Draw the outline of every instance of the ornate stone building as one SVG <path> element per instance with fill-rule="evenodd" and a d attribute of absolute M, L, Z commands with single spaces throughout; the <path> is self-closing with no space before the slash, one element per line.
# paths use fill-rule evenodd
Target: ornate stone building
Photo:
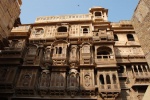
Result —
<path fill-rule="evenodd" d="M 7 38 L 9 33 L 10 33 L 13 27 L 16 26 L 18 25 L 16 24 L 20 24 L 20 17 L 19 19 L 20 11 L 20 7 L 22 3 L 22 1 L 20 0 L 0 0 L 0 48 L 1 50 L 4 46 L 8 46 L 9 43 Z"/>
<path fill-rule="evenodd" d="M 0 98 L 6 100 L 8 99 L 13 100 L 26 100 L 37 99 L 42 100 L 57 99 L 82 99 L 87 100 L 91 99 L 96 100 L 142 100 L 142 99 L 147 88 L 150 83 L 150 70 L 148 66 L 142 49 L 136 34 L 130 21 L 121 21 L 117 23 L 109 22 L 107 18 L 108 13 L 108 9 L 100 7 L 89 8 L 89 13 L 87 14 L 66 15 L 62 16 L 46 16 L 37 18 L 34 24 L 22 25 L 18 27 L 14 27 L 9 35 L 9 41 L 10 45 L 1 50 L 0 55 Z"/>
<path fill-rule="evenodd" d="M 148 0 L 139 0 L 139 2 L 136 9 L 135 8 L 134 14 L 131 21 L 132 21 L 132 23 L 139 39 L 141 45 L 144 52 L 146 58 L 149 65 L 150 67 L 150 1 Z"/>

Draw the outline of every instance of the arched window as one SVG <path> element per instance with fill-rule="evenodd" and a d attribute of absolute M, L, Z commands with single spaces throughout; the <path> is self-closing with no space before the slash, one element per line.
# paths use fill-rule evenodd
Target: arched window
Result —
<path fill-rule="evenodd" d="M 113 84 L 116 84 L 117 82 L 117 80 L 116 75 L 113 75 Z"/>
<path fill-rule="evenodd" d="M 101 84 L 104 84 L 104 79 L 103 75 L 100 75 L 99 80 Z"/>
<path fill-rule="evenodd" d="M 110 77 L 109 75 L 106 75 L 106 78 L 107 84 L 111 84 Z"/>
<path fill-rule="evenodd" d="M 132 34 L 127 34 L 127 37 L 128 41 L 134 41 L 134 38 Z"/>
<path fill-rule="evenodd" d="M 95 16 L 101 16 L 102 15 L 101 12 L 95 12 Z"/>
<path fill-rule="evenodd" d="M 107 47 L 99 47 L 97 50 L 97 58 L 103 58 L 101 57 L 105 58 L 108 58 L 109 56 L 112 52 L 111 48 Z"/>
<path fill-rule="evenodd" d="M 62 54 L 62 47 L 59 47 L 59 54 Z"/>
<path fill-rule="evenodd" d="M 60 27 L 56 30 L 59 32 L 67 32 L 67 27 L 62 26 L 64 27 Z"/>
<path fill-rule="evenodd" d="M 87 28 L 83 28 L 83 33 L 88 33 L 88 29 Z"/>
<path fill-rule="evenodd" d="M 115 33 L 114 36 L 114 41 L 118 41 L 118 37 Z"/>

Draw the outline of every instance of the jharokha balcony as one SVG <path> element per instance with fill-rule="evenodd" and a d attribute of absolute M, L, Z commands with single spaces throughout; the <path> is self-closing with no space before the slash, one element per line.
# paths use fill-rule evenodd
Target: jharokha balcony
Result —
<path fill-rule="evenodd" d="M 55 34 L 56 38 L 67 38 L 69 35 L 69 33 L 67 32 L 58 32 Z"/>
<path fill-rule="evenodd" d="M 105 64 L 103 65 L 108 64 L 109 61 L 109 64 L 115 64 L 116 62 L 116 61 L 113 55 L 97 55 L 97 58 L 95 59 L 95 63 L 101 65 Z"/>
<path fill-rule="evenodd" d="M 55 32 L 55 37 L 58 38 L 67 38 L 69 35 L 68 28 L 65 26 L 60 26 L 62 27 L 58 27 L 56 34 Z"/>

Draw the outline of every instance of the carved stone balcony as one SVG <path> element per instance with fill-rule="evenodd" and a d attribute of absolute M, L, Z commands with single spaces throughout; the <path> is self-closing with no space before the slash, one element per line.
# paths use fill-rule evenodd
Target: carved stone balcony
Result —
<path fill-rule="evenodd" d="M 10 32 L 29 32 L 30 26 L 21 26 L 17 27 L 13 27 L 12 31 Z"/>
<path fill-rule="evenodd" d="M 64 54 L 53 54 L 52 60 L 53 59 L 59 59 L 57 60 L 62 59 L 66 59 L 66 55 Z"/>
<path fill-rule="evenodd" d="M 13 27 L 13 29 L 12 29 L 10 34 L 8 35 L 11 36 L 28 36 L 30 31 L 30 26 L 21 26 L 17 27 Z"/>
<path fill-rule="evenodd" d="M 105 19 L 101 16 L 95 16 L 92 18 L 96 21 L 103 21 Z"/>
<path fill-rule="evenodd" d="M 82 53 L 81 56 L 82 56 L 80 60 L 80 65 L 91 65 L 92 63 L 91 58 L 91 54 L 89 53 Z"/>
<path fill-rule="evenodd" d="M 99 85 L 98 90 L 99 94 L 103 95 L 102 96 L 102 97 L 107 98 L 107 97 L 114 98 L 115 97 L 116 98 L 121 91 L 120 86 L 119 84 L 105 84 L 103 85 Z"/>
<path fill-rule="evenodd" d="M 150 79 L 150 73 L 148 72 L 134 72 L 134 77 L 137 79 Z"/>
<path fill-rule="evenodd" d="M 97 59 L 96 57 L 95 62 L 97 65 L 108 65 L 108 66 L 113 65 L 113 66 L 116 65 L 116 60 L 113 55 L 97 55 Z M 96 66 L 98 67 L 100 66 Z M 109 63 L 108 64 L 108 62 L 109 62 Z"/>
<path fill-rule="evenodd" d="M 93 36 L 93 39 L 96 43 L 96 41 L 99 42 L 112 42 L 114 39 L 114 35 L 113 37 L 112 32 L 108 32 L 103 34 L 99 33 L 101 32 L 97 33 L 96 31 L 97 36 Z"/>
<path fill-rule="evenodd" d="M 67 32 L 57 32 L 55 35 L 56 38 L 67 38 L 69 35 L 69 33 Z"/>

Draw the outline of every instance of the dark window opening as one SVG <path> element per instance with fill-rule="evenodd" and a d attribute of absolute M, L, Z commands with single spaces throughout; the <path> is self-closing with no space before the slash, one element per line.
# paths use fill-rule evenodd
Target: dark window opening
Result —
<path fill-rule="evenodd" d="M 100 79 L 99 77 L 100 81 L 101 82 L 99 83 L 104 84 L 104 79 L 103 75 L 100 75 Z"/>
<path fill-rule="evenodd" d="M 60 32 L 67 32 L 67 27 L 59 27 L 57 31 Z"/>
<path fill-rule="evenodd" d="M 101 38 L 101 40 L 108 40 L 105 38 Z"/>
<path fill-rule="evenodd" d="M 105 58 L 109 58 L 110 53 L 112 52 L 111 48 L 107 47 L 99 47 L 97 50 L 97 58 L 103 58 L 101 57 Z"/>
<path fill-rule="evenodd" d="M 114 36 L 114 41 L 118 41 L 118 37 L 115 33 Z"/>
<path fill-rule="evenodd" d="M 132 34 L 127 34 L 127 37 L 128 41 L 134 41 L 134 38 Z"/>
<path fill-rule="evenodd" d="M 111 84 L 110 77 L 109 75 L 106 75 L 106 78 L 107 84 Z"/>
<path fill-rule="evenodd" d="M 138 66 L 139 72 L 142 72 L 142 69 L 140 65 Z"/>
<path fill-rule="evenodd" d="M 96 36 L 98 36 L 98 33 L 96 33 Z"/>
<path fill-rule="evenodd" d="M 117 80 L 116 75 L 113 75 L 113 83 L 116 84 L 117 82 Z"/>
<path fill-rule="evenodd" d="M 143 66 L 143 71 L 146 72 L 147 72 L 147 70 L 145 66 Z"/>
<path fill-rule="evenodd" d="M 124 67 L 122 66 L 120 66 L 118 70 L 119 73 L 124 73 Z"/>
<path fill-rule="evenodd" d="M 86 28 L 84 28 L 83 31 L 83 33 L 88 33 L 88 29 Z"/>
<path fill-rule="evenodd" d="M 62 54 L 62 47 L 59 47 L 59 54 Z"/>
<path fill-rule="evenodd" d="M 137 72 L 139 71 L 137 69 L 134 65 L 134 71 Z"/>
<path fill-rule="evenodd" d="M 102 58 L 101 54 L 102 56 L 103 54 L 103 58 L 108 58 L 107 54 L 108 56 L 109 54 L 109 52 L 105 51 L 101 51 L 97 52 L 97 58 Z"/>
<path fill-rule="evenodd" d="M 95 16 L 102 16 L 101 12 L 95 12 Z"/>
<path fill-rule="evenodd" d="M 98 55 L 109 55 L 109 52 L 105 51 L 101 51 L 96 54 Z"/>

